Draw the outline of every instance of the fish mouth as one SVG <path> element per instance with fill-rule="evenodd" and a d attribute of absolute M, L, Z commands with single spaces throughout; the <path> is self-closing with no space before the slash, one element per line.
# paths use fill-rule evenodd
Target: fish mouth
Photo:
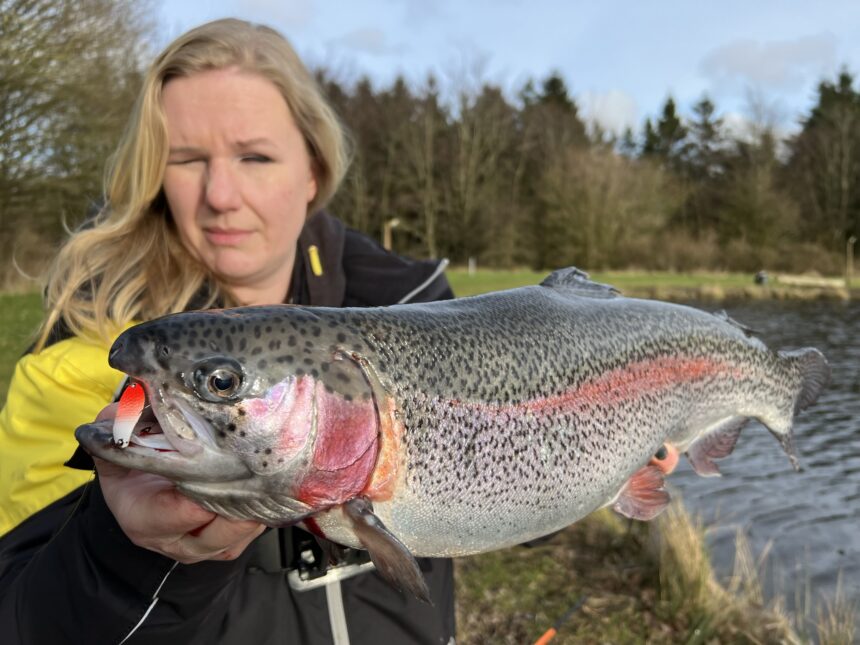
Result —
<path fill-rule="evenodd" d="M 74 433 L 80 444 L 92 455 L 122 466 L 162 475 L 177 481 L 232 481 L 251 477 L 252 473 L 238 457 L 220 448 L 215 441 L 213 427 L 181 399 L 168 399 L 161 390 L 151 388 L 146 382 L 138 381 L 143 387 L 146 397 L 144 406 L 132 429 L 126 445 L 115 439 L 115 423 L 113 419 L 81 425 Z"/>

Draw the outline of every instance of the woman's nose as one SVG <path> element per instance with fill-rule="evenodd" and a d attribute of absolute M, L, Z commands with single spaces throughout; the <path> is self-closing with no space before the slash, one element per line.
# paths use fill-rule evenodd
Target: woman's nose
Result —
<path fill-rule="evenodd" d="M 235 210 L 241 206 L 241 198 L 237 178 L 229 163 L 219 160 L 213 160 L 208 164 L 206 183 L 206 201 L 213 210 L 219 212 Z"/>

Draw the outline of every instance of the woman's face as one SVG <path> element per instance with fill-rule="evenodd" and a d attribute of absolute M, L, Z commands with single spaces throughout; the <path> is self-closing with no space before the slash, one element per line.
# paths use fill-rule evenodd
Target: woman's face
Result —
<path fill-rule="evenodd" d="M 229 67 L 172 79 L 163 86 L 163 103 L 169 139 L 169 155 L 163 183 L 164 193 L 184 247 L 231 290 L 243 304 L 273 304 L 283 302 L 290 284 L 297 240 L 306 217 L 308 203 L 315 196 L 317 187 L 305 141 L 278 89 L 264 77 Z"/>

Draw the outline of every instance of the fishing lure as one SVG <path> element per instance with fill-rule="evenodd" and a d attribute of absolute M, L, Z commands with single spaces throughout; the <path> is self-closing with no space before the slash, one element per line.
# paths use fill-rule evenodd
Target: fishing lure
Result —
<path fill-rule="evenodd" d="M 125 448 L 129 443 L 135 425 L 140 418 L 145 402 L 145 395 L 142 385 L 133 382 L 122 392 L 113 426 L 113 443 L 120 448 Z"/>

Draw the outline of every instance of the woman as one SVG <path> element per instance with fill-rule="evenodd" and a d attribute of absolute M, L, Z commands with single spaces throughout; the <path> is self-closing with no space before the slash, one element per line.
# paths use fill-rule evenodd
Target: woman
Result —
<path fill-rule="evenodd" d="M 219 517 L 183 497 L 163 478 L 98 462 L 96 482 L 90 484 L 92 461 L 75 448 L 73 428 L 94 418 L 111 419 L 124 376 L 106 365 L 110 341 L 130 324 L 171 312 L 217 305 L 292 303 L 331 306 L 387 305 L 409 298 L 418 302 L 452 296 L 437 264 L 409 262 L 391 254 L 321 211 L 343 176 L 347 165 L 343 135 L 335 117 L 289 44 L 273 30 L 236 20 L 221 20 L 196 28 L 171 43 L 150 68 L 111 169 L 106 208 L 65 244 L 50 272 L 46 293 L 47 317 L 34 350 L 19 361 L 0 420 L 0 627 L 5 642 L 311 643 L 412 642 L 446 643 L 453 639 L 453 585 L 450 561 L 421 561 L 433 600 L 432 607 L 399 594 L 368 568 L 360 551 L 346 558 L 353 563 L 330 574 L 318 544 L 294 529 L 268 530 L 254 522 Z"/>

